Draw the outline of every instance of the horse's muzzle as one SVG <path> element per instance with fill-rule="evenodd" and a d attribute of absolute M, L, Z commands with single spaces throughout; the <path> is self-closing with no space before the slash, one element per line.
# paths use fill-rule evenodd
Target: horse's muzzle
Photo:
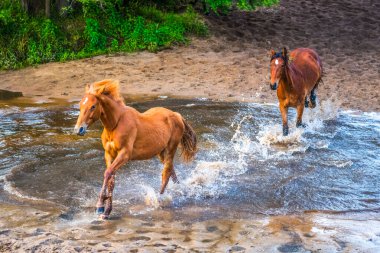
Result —
<path fill-rule="evenodd" d="M 82 126 L 78 128 L 77 127 L 74 129 L 74 133 L 76 133 L 76 134 L 81 136 L 85 135 L 87 128 L 86 130 L 86 126 Z"/>
<path fill-rule="evenodd" d="M 275 84 L 270 84 L 270 87 L 272 90 L 276 90 L 277 88 L 277 82 L 273 83 Z"/>

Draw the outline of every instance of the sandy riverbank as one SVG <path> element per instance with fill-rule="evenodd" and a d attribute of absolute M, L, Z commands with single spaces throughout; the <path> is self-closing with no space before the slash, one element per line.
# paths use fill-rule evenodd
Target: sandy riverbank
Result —
<path fill-rule="evenodd" d="M 346 0 L 337 2 L 289 1 L 281 1 L 281 5 L 272 9 L 264 9 L 251 13 L 234 12 L 226 16 L 217 17 L 213 15 L 205 17 L 211 31 L 211 36 L 206 39 L 194 39 L 189 46 L 169 49 L 156 53 L 145 52 L 122 55 L 102 56 L 63 63 L 51 63 L 15 71 L 0 72 L 0 89 L 22 91 L 25 95 L 45 100 L 49 98 L 79 99 L 83 94 L 85 84 L 107 78 L 120 79 L 122 86 L 122 92 L 127 95 L 170 95 L 190 97 L 206 97 L 217 100 L 261 102 L 277 102 L 276 94 L 269 89 L 268 79 L 269 71 L 269 60 L 268 51 L 272 48 L 279 50 L 283 45 L 289 48 L 306 47 L 314 48 L 321 56 L 325 68 L 324 81 L 319 90 L 319 99 L 322 101 L 332 96 L 341 101 L 342 107 L 367 111 L 380 111 L 379 85 L 380 75 L 380 63 L 377 59 L 380 51 L 380 30 L 379 3 L 372 1 L 362 1 L 358 3 Z"/>

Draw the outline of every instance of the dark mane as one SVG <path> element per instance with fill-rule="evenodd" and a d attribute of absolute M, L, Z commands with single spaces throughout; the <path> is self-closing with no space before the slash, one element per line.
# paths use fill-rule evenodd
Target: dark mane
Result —
<path fill-rule="evenodd" d="M 272 56 L 270 61 L 274 60 L 275 59 L 280 58 L 284 60 L 285 64 L 287 64 L 288 60 L 288 56 L 284 57 L 283 58 L 282 52 L 278 52 L 276 53 Z"/>

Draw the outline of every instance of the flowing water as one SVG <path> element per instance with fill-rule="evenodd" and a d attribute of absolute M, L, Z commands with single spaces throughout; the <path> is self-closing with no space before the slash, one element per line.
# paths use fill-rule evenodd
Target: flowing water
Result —
<path fill-rule="evenodd" d="M 338 110 L 338 105 L 328 101 L 312 110 L 306 109 L 304 116 L 305 129 L 298 129 L 291 123 L 289 136 L 282 137 L 281 120 L 277 106 L 260 104 L 213 102 L 206 100 L 156 99 L 128 104 L 141 111 L 156 106 L 163 106 L 181 113 L 193 126 L 199 137 L 199 152 L 194 162 L 185 165 L 178 156 L 174 165 L 180 184 L 169 183 L 165 194 L 159 195 L 162 165 L 157 158 L 145 161 L 132 161 L 117 173 L 114 195 L 114 206 L 113 217 L 131 215 L 141 217 L 154 217 L 160 211 L 170 212 L 171 217 L 192 220 L 215 218 L 247 218 L 256 214 L 285 214 L 316 210 L 344 212 L 351 211 L 376 210 L 380 209 L 380 114 Z M 62 209 L 64 219 L 75 219 L 78 215 L 92 217 L 105 166 L 100 138 L 101 124 L 96 123 L 84 137 L 73 135 L 72 130 L 79 112 L 77 104 L 60 102 L 47 104 L 20 103 L 16 102 L 0 104 L 0 175 L 3 179 L 0 183 L 3 189 L 0 193 L 0 200 L 4 202 L 20 201 L 34 205 L 51 205 Z M 295 115 L 291 110 L 290 118 L 293 123 Z"/>

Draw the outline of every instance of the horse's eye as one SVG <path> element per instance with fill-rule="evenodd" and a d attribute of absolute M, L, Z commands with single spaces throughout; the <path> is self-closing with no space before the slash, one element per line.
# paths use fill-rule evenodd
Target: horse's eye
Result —
<path fill-rule="evenodd" d="M 95 105 L 93 105 L 90 110 L 92 111 L 95 110 Z"/>

